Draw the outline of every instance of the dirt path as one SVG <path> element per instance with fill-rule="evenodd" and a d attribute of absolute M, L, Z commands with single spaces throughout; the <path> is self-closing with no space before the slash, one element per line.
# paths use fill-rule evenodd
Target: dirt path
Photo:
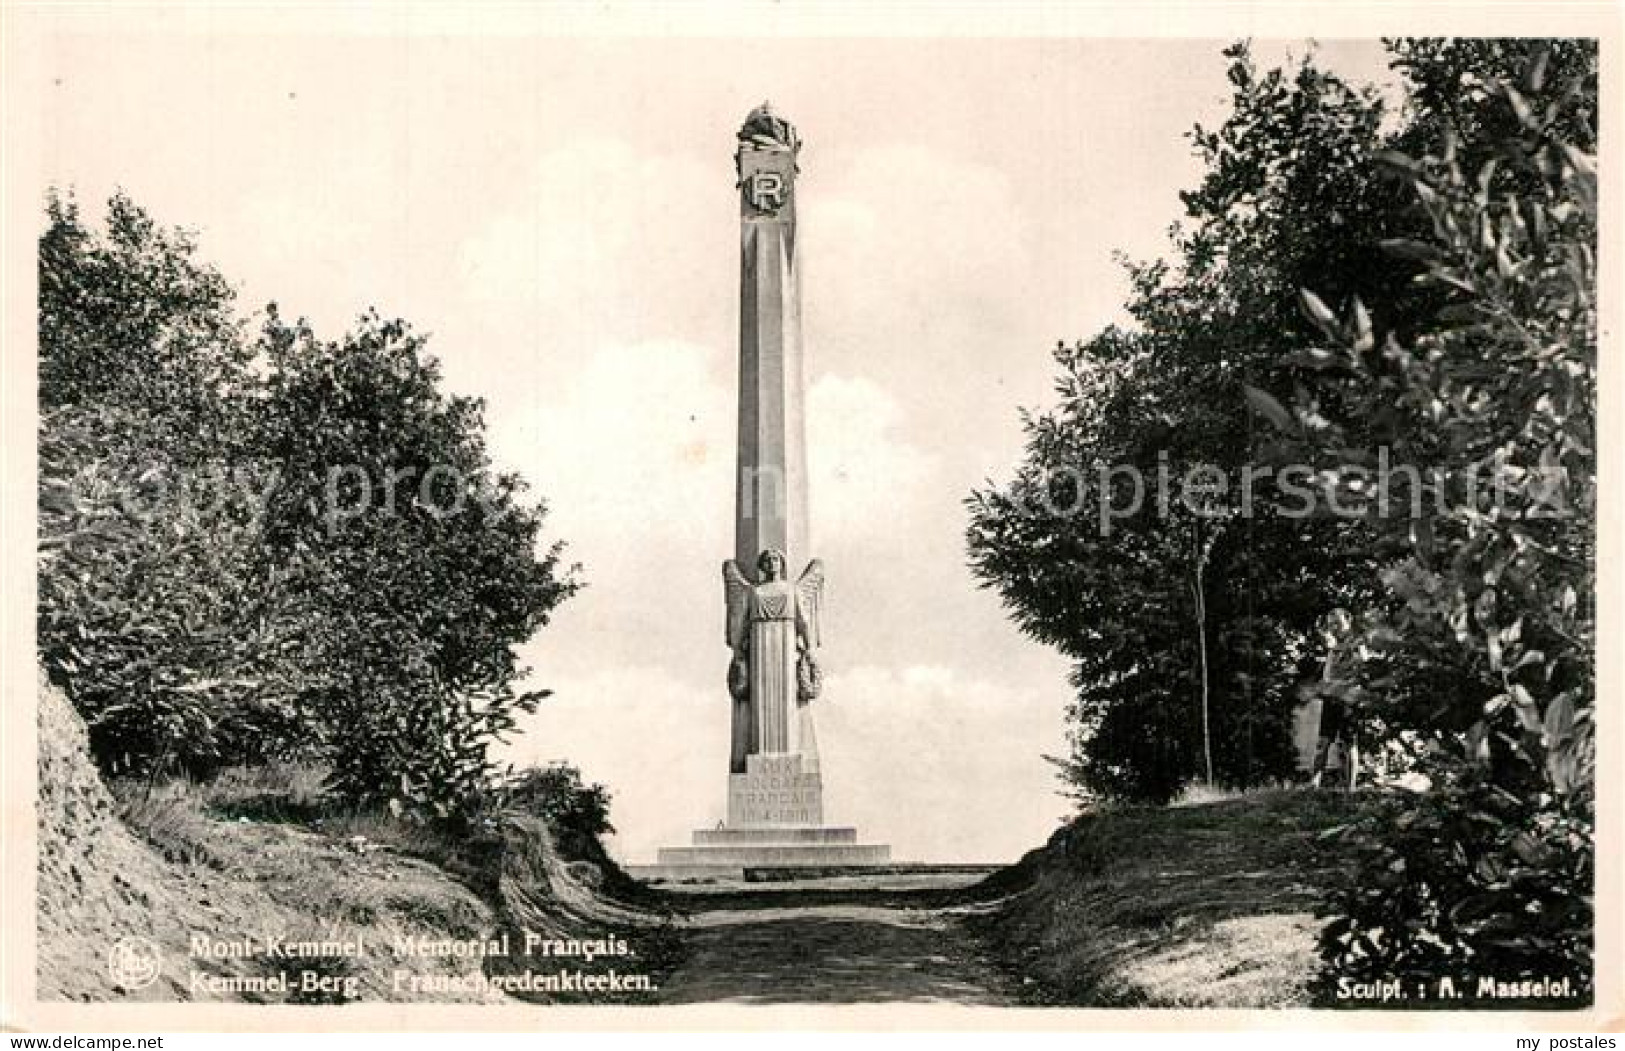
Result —
<path fill-rule="evenodd" d="M 955 903 L 957 889 L 973 880 L 961 873 L 900 879 L 810 881 L 765 889 L 756 884 L 672 891 L 673 903 L 690 913 L 690 952 L 682 965 L 663 982 L 660 1000 L 670 1003 L 899 1002 L 1008 1003 L 998 976 L 960 921 L 972 906 Z"/>

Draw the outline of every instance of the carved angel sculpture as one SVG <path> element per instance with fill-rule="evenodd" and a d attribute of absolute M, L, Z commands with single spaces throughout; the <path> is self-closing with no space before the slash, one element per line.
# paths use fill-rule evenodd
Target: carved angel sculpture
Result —
<path fill-rule="evenodd" d="M 800 752 L 805 756 L 804 769 L 816 769 L 816 747 L 808 706 L 822 687 L 816 652 L 820 644 L 820 616 L 824 578 L 822 562 L 813 559 L 793 586 L 787 579 L 784 553 L 771 549 L 763 551 L 756 562 L 760 583 L 752 583 L 733 559 L 723 565 L 727 609 L 726 640 L 733 652 L 728 675 L 729 691 L 734 700 L 731 770 L 743 772 L 746 754 Z"/>

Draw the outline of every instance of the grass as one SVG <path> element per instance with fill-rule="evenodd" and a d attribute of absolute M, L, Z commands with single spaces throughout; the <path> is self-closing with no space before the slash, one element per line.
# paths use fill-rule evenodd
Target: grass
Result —
<path fill-rule="evenodd" d="M 493 825 L 486 833 L 459 831 L 395 815 L 383 807 L 360 807 L 343 803 L 326 790 L 326 768 L 275 761 L 262 767 L 233 767 L 204 782 L 178 778 L 166 782 L 118 781 L 109 785 L 120 805 L 120 817 L 170 862 L 206 864 L 219 870 L 233 866 L 232 829 L 262 829 L 261 836 L 275 826 L 311 834 L 355 857 L 387 853 L 425 861 L 472 885 L 490 879 L 485 869 L 501 840 Z"/>
<path fill-rule="evenodd" d="M 1249 794 L 1257 794 L 1256 790 L 1250 793 L 1246 791 L 1208 785 L 1200 783 L 1193 783 L 1184 787 L 1176 797 L 1168 804 L 1172 807 L 1182 807 L 1197 806 L 1237 799 Z"/>
<path fill-rule="evenodd" d="M 226 869 L 229 863 L 217 846 L 214 824 L 206 813 L 201 797 L 190 782 L 181 780 L 159 785 L 130 781 L 114 781 L 108 786 L 119 808 L 119 813 L 124 823 L 146 840 L 164 860 L 179 864 L 202 864 L 217 869 Z"/>
<path fill-rule="evenodd" d="M 196 787 L 205 805 L 213 814 L 226 819 L 245 818 L 254 821 L 276 821 L 309 824 L 330 811 L 337 805 L 325 786 L 329 771 L 323 766 L 272 760 L 264 765 L 231 767 Z"/>
<path fill-rule="evenodd" d="M 421 859 L 455 871 L 463 870 L 483 856 L 480 836 L 455 833 L 443 827 L 396 817 L 385 808 L 334 808 L 313 823 L 313 827 L 328 837 L 345 842 L 360 852 L 382 849 Z"/>
<path fill-rule="evenodd" d="M 488 882 L 495 855 L 501 850 L 503 821 L 523 814 L 519 811 L 500 813 L 470 829 L 456 829 L 394 814 L 388 808 L 348 805 L 327 790 L 327 767 L 274 760 L 264 765 L 231 767 L 202 782 L 181 777 L 155 783 L 138 780 L 113 781 L 110 785 L 124 820 L 170 861 L 225 867 L 227 859 L 220 847 L 221 825 L 282 825 L 315 833 L 358 854 L 382 851 L 427 861 L 473 884 Z M 647 905 L 657 897 L 621 872 L 594 837 L 566 831 L 553 836 L 565 868 L 578 883 Z"/>
<path fill-rule="evenodd" d="M 1349 820 L 1362 804 L 1357 796 L 1308 790 L 1271 790 L 1165 807 L 1123 807 L 1082 816 L 1013 868 L 990 879 L 987 889 L 1005 894 L 996 907 L 972 920 L 976 929 L 1031 1003 L 1126 1007 L 1304 1007 L 1317 962 L 1314 942 L 1321 924 L 1313 912 L 1341 871 L 1342 860 L 1319 833 Z"/>
<path fill-rule="evenodd" d="M 315 992 L 291 995 L 292 1002 L 337 1003 L 357 999 L 392 999 L 383 982 L 399 962 L 389 958 L 391 939 L 402 935 L 475 940 L 508 931 L 517 945 L 531 929 L 562 938 L 598 936 L 614 930 L 630 938 L 637 960 L 603 958 L 582 968 L 592 972 L 630 965 L 656 976 L 673 968 L 684 951 L 672 917 L 659 895 L 624 875 L 593 836 L 559 836 L 537 816 L 505 811 L 470 828 L 454 829 L 396 816 L 387 809 L 346 806 L 326 792 L 324 770 L 278 763 L 269 767 L 232 769 L 204 783 L 180 778 L 159 784 L 128 780 L 111 785 L 123 822 L 172 867 L 185 894 L 207 907 L 232 899 L 231 917 L 212 916 L 206 926 L 227 931 L 292 931 L 317 942 L 365 933 L 368 959 L 306 958 L 298 966 L 333 980 Z M 409 962 L 418 971 L 466 972 L 468 963 L 449 958 Z M 244 902 L 211 886 L 219 879 L 250 892 Z M 592 993 L 534 996 L 545 1001 L 593 1001 Z M 555 961 L 515 959 L 511 965 L 557 968 Z"/>

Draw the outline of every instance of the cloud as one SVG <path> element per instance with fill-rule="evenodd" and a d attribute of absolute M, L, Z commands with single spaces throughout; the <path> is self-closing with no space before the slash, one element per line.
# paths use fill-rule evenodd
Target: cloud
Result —
<path fill-rule="evenodd" d="M 556 623 L 536 639 L 528 654 L 543 669 L 581 669 L 588 661 L 658 663 L 690 682 L 709 674 L 720 655 L 711 632 L 696 633 L 694 621 L 721 617 L 719 563 L 731 554 L 735 423 L 733 385 L 722 377 L 721 352 L 673 339 L 606 345 L 521 419 L 496 422 L 492 442 L 502 461 L 525 464 L 525 474 L 550 505 L 549 534 L 567 538 L 570 558 L 583 563 L 588 588 L 562 608 Z M 831 615 L 849 636 L 853 659 L 879 659 L 864 650 L 864 640 L 885 636 L 868 622 L 889 615 L 884 602 L 865 598 L 866 590 L 882 586 L 931 529 L 922 520 L 931 506 L 934 457 L 906 442 L 897 430 L 902 414 L 896 399 L 868 380 L 825 375 L 808 392 L 809 453 L 816 554 L 831 560 L 837 589 L 853 597 L 834 604 Z"/>
<path fill-rule="evenodd" d="M 543 669 L 659 663 L 672 673 L 692 679 L 721 657 L 699 643 L 720 640 L 720 632 L 694 633 L 695 615 L 720 617 L 720 562 L 731 546 L 733 405 L 716 374 L 716 351 L 673 339 L 606 345 L 581 363 L 565 386 L 548 392 L 523 419 L 494 433 L 503 459 L 520 464 L 551 508 L 549 533 L 567 539 L 570 558 L 584 563 L 587 588 L 562 609 L 554 625 L 542 633 L 527 651 Z"/>
<path fill-rule="evenodd" d="M 952 472 L 938 481 L 958 500 L 970 485 L 1007 470 L 1022 442 L 1015 406 L 1047 397 L 1052 383 L 1047 352 L 1056 335 L 1035 303 L 1046 298 L 1057 279 L 1041 249 L 1054 237 L 1007 171 L 920 145 L 904 142 L 864 148 L 808 181 L 801 212 L 806 338 L 810 367 L 870 380 L 896 397 L 902 410 L 897 429 L 919 444 L 924 435 Z"/>
<path fill-rule="evenodd" d="M 679 206 L 707 196 L 715 173 L 675 158 L 637 156 L 626 144 L 597 138 L 541 156 L 524 199 L 467 241 L 457 263 L 467 294 L 498 318 L 549 319 L 545 339 L 568 349 L 508 360 L 507 371 L 480 384 L 505 411 L 493 413 L 493 447 L 503 461 L 519 465 L 553 507 L 550 529 L 585 566 L 588 586 L 523 653 L 554 696 L 526 725 L 515 755 L 569 759 L 615 790 L 616 851 L 639 862 L 723 816 L 728 725 L 719 562 L 731 553 L 735 439 L 734 316 L 735 242 L 701 248 L 708 227 Z M 1013 858 L 1050 832 L 1063 806 L 1040 754 L 1058 748 L 1061 699 L 985 680 L 982 666 L 1031 673 L 989 656 L 1003 645 L 965 647 L 965 639 L 997 642 L 1003 619 L 963 572 L 958 483 L 944 477 L 944 446 L 978 442 L 976 426 L 940 429 L 956 403 L 919 370 L 923 361 L 948 367 L 983 352 L 989 316 L 981 270 L 1021 267 L 1023 228 L 1000 177 L 910 149 L 884 148 L 860 156 L 832 193 L 803 215 L 810 237 L 803 289 L 809 304 L 807 426 L 815 551 L 831 564 L 828 703 L 820 702 L 829 814 L 913 860 Z M 715 276 L 696 280 L 692 260 L 715 257 Z M 914 341 L 908 354 L 883 351 Z"/>
<path fill-rule="evenodd" d="M 890 521 L 907 522 L 917 514 L 937 463 L 934 456 L 908 442 L 899 429 L 904 415 L 897 399 L 870 379 L 827 374 L 812 385 L 807 395 L 809 482 L 815 541 L 844 547 L 873 535 L 876 524 Z"/>
<path fill-rule="evenodd" d="M 717 566 L 731 545 L 734 396 L 718 350 L 676 339 L 604 345 L 520 424 L 495 436 L 555 507 L 551 531 L 572 540 L 571 556 L 586 563 L 589 586 L 526 651 L 553 696 L 526 724 L 512 754 L 531 759 L 568 759 L 615 790 L 616 852 L 640 862 L 722 817 L 728 730 Z M 809 389 L 810 464 L 821 554 L 833 553 L 831 675 L 820 713 L 830 819 L 852 823 L 908 860 L 1010 859 L 1050 831 L 1062 807 L 1040 754 L 1057 746 L 1060 700 L 992 684 L 945 665 L 889 665 L 934 627 L 918 610 L 935 608 L 953 620 L 951 584 L 943 575 L 896 570 L 927 530 L 937 458 L 902 439 L 899 401 L 870 379 L 825 374 Z"/>
<path fill-rule="evenodd" d="M 990 348 L 978 341 L 1006 329 L 1020 305 L 1003 292 L 1007 281 L 1020 280 L 1034 269 L 1032 224 L 1002 172 L 914 145 L 900 144 L 863 149 L 848 165 L 805 193 L 801 215 L 809 345 L 831 369 L 913 379 L 906 389 L 917 391 L 938 385 L 920 367 L 951 368 Z"/>
<path fill-rule="evenodd" d="M 545 331 L 538 334 L 566 359 L 598 341 L 677 337 L 720 344 L 733 326 L 732 305 L 737 271 L 729 265 L 738 245 L 698 202 L 728 200 L 717 191 L 718 173 L 690 159 L 640 150 L 614 138 L 587 138 L 538 155 L 523 184 L 460 249 L 458 268 L 467 296 L 480 308 Z M 696 265 L 697 260 L 715 260 L 715 266 Z"/>
<path fill-rule="evenodd" d="M 554 509 L 550 528 L 585 565 L 588 586 L 523 653 L 555 695 L 527 725 L 519 754 L 568 758 L 616 791 L 617 851 L 640 862 L 723 816 L 728 729 L 719 563 L 732 552 L 737 250 L 731 223 L 715 221 L 715 168 L 597 136 L 548 150 L 457 254 L 458 281 L 493 333 L 532 332 L 536 350 L 471 383 L 493 395 L 493 445 L 503 461 L 519 465 Z M 808 449 L 814 552 L 830 563 L 828 690 L 820 725 L 832 820 L 851 822 L 907 859 L 1011 859 L 1049 833 L 1063 806 L 1040 754 L 1058 748 L 1061 699 L 985 680 L 982 667 L 1017 668 L 990 655 L 1023 642 L 998 640 L 1003 618 L 963 571 L 960 504 L 964 449 L 981 450 L 992 415 L 1014 418 L 1006 405 L 952 375 L 983 367 L 1016 318 L 988 282 L 988 274 L 1019 275 L 1032 267 L 1029 226 L 1002 174 L 909 145 L 862 150 L 803 200 Z"/>
<path fill-rule="evenodd" d="M 204 253 L 245 288 L 245 308 L 272 298 L 333 334 L 370 303 L 430 331 L 450 389 L 485 397 L 495 459 L 526 477 L 552 507 L 548 534 L 567 538 L 590 583 L 524 651 L 540 685 L 557 689 L 519 748 L 573 759 L 617 791 L 616 822 L 644 855 L 721 813 L 726 732 L 719 562 L 731 552 L 738 235 L 728 150 L 735 121 L 768 80 L 809 135 L 800 202 L 814 536 L 832 574 L 823 736 L 831 812 L 914 857 L 1011 857 L 1042 839 L 1059 804 L 1039 752 L 1060 750 L 1066 661 L 1022 637 L 964 568 L 962 496 L 988 477 L 1006 477 L 1022 446 L 1016 407 L 1052 400 L 1051 347 L 1119 316 L 1127 284 L 1109 254 L 1156 255 L 1199 167 L 1182 133 L 1224 118 L 1224 60 L 1202 41 L 782 41 L 743 53 L 729 41 L 438 40 L 406 48 L 396 39 L 213 36 L 210 62 L 170 62 L 158 37 L 68 34 L 52 44 L 47 174 L 94 204 L 123 184 L 163 220 L 202 228 Z M 1380 46 L 1339 41 L 1323 55 L 1380 72 Z M 953 72 L 923 96 L 915 87 L 947 64 Z"/>

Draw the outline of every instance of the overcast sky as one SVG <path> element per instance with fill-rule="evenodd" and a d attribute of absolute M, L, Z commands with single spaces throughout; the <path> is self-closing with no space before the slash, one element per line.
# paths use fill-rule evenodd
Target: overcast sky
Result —
<path fill-rule="evenodd" d="M 613 790 L 617 853 L 636 862 L 722 817 L 729 738 L 719 561 L 731 554 L 739 221 L 731 157 L 736 126 L 765 97 L 799 126 L 805 144 L 799 185 L 814 551 L 828 563 L 827 683 L 818 711 L 828 816 L 910 860 L 1009 860 L 1046 839 L 1069 809 L 1042 754 L 1064 752 L 1065 663 L 1018 634 L 965 568 L 963 499 L 975 485 L 1006 477 L 1022 452 L 1017 409 L 1049 401 L 1053 347 L 1118 320 L 1127 285 L 1111 254 L 1156 255 L 1198 170 L 1183 133 L 1224 119 L 1224 41 L 688 41 L 250 36 L 220 32 L 177 46 L 157 36 L 58 36 L 45 53 L 44 177 L 94 205 L 120 185 L 164 222 L 197 228 L 203 251 L 240 288 L 245 311 L 273 300 L 333 337 L 369 305 L 429 332 L 452 389 L 486 398 L 493 452 L 550 503 L 549 535 L 566 539 L 589 584 L 524 651 L 538 684 L 557 691 L 513 748 L 515 759 L 568 759 Z M 1387 78 L 1375 41 L 1322 44 L 1322 61 L 1356 79 Z M 1302 41 L 1256 46 L 1269 61 L 1306 51 Z"/>

